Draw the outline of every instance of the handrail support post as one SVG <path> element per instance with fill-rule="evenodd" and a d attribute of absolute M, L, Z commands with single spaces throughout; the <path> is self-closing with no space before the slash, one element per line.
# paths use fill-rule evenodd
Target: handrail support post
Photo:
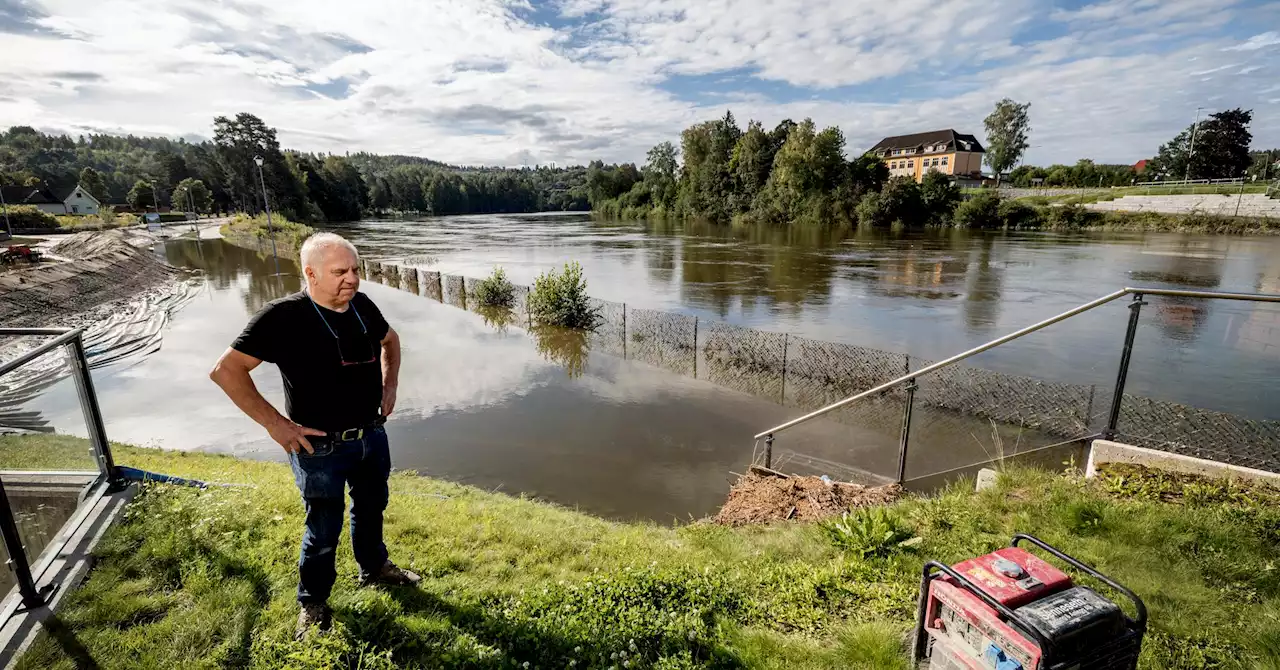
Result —
<path fill-rule="evenodd" d="M 1120 413 L 1123 401 L 1123 396 L 1140 316 L 1141 307 L 1146 304 L 1142 299 L 1143 293 L 1133 293 L 1133 300 L 1129 306 L 1130 313 L 1110 409 L 1107 424 L 1103 432 L 1104 439 L 1113 440 L 1117 432 Z"/>
<path fill-rule="evenodd" d="M 765 468 L 772 468 L 772 454 L 774 438 L 773 434 L 771 433 L 765 437 L 765 443 L 766 447 L 765 452 Z"/>
<path fill-rule="evenodd" d="M 906 467 L 915 392 L 919 388 L 915 378 L 911 378 L 905 386 L 906 396 L 900 439 L 900 446 L 898 462 L 897 483 L 901 486 L 905 480 Z"/>

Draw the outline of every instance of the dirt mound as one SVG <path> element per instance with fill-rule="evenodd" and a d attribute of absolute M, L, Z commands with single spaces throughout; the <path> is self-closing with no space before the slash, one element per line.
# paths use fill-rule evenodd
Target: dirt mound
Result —
<path fill-rule="evenodd" d="M 785 475 L 754 468 L 734 485 L 725 504 L 713 520 L 722 525 L 736 526 L 786 520 L 812 521 L 838 515 L 851 508 L 889 504 L 901 495 L 901 488 L 895 484 L 871 487 L 841 482 L 828 483 L 818 477 Z"/>
<path fill-rule="evenodd" d="M 137 245 L 147 243 L 147 238 L 123 231 L 77 233 L 62 240 L 50 250 L 57 256 L 71 260 L 50 262 L 0 274 L 0 324 L 7 326 L 49 326 L 58 324 L 69 315 L 82 312 L 104 303 L 129 297 L 158 283 L 175 277 L 177 271 L 149 250 Z"/>

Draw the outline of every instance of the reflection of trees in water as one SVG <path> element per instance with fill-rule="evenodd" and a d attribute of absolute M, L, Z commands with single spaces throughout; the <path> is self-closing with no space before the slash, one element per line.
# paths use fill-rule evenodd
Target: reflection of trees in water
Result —
<path fill-rule="evenodd" d="M 481 306 L 474 309 L 482 318 L 486 326 L 493 328 L 500 334 L 506 334 L 510 326 L 516 324 L 518 320 L 516 315 L 512 309 L 508 307 L 499 307 Z"/>
<path fill-rule="evenodd" d="M 281 255 L 279 259 L 280 272 L 285 276 L 275 277 L 275 262 L 269 250 L 257 251 L 234 245 L 222 240 L 200 240 L 183 238 L 169 241 L 165 246 L 166 261 L 175 266 L 202 270 L 216 289 L 225 290 L 238 282 L 243 275 L 248 275 L 248 289 L 243 296 L 246 309 L 255 313 L 270 301 L 298 291 L 301 287 L 298 265 L 292 255 Z"/>
<path fill-rule="evenodd" d="M 993 237 L 985 236 L 980 240 L 975 259 L 968 267 L 963 313 L 966 323 L 971 331 L 980 331 L 996 323 L 998 318 L 1003 285 L 1003 269 L 996 267 L 992 261 Z"/>
<path fill-rule="evenodd" d="M 583 330 L 541 325 L 536 325 L 531 328 L 538 353 L 546 359 L 563 367 L 569 378 L 577 378 L 582 376 L 585 370 L 590 348 L 589 338 L 590 332 Z"/>
<path fill-rule="evenodd" d="M 1204 254 L 1204 246 L 1191 240 L 1180 240 L 1175 251 L 1161 257 L 1160 267 L 1130 271 L 1130 276 L 1133 280 L 1147 284 L 1165 284 L 1177 288 L 1213 289 L 1220 286 L 1223 258 L 1216 255 Z M 1209 318 L 1212 301 L 1188 297 L 1154 296 L 1147 299 L 1154 308 L 1157 316 L 1156 323 L 1163 334 L 1170 339 L 1177 341 L 1193 341 L 1198 338 Z"/>
<path fill-rule="evenodd" d="M 681 261 L 683 290 L 700 303 L 708 305 L 722 316 L 727 315 L 736 300 L 746 312 L 761 304 L 788 306 L 797 312 L 803 303 L 822 302 L 830 295 L 833 277 L 841 260 L 828 251 L 848 235 L 846 230 L 810 227 L 774 228 L 757 226 L 729 227 L 692 222 L 685 224 Z"/>

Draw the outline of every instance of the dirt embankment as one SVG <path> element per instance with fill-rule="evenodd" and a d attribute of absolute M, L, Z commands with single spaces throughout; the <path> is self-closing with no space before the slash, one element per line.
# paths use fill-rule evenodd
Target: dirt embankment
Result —
<path fill-rule="evenodd" d="M 86 311 L 107 302 L 124 299 L 162 282 L 174 279 L 179 272 L 152 252 L 152 238 L 144 233 L 121 230 L 77 233 L 62 240 L 47 250 L 59 259 L 0 273 L 0 326 L 47 326 L 59 323 L 68 315 Z"/>
<path fill-rule="evenodd" d="M 889 504 L 901 496 L 901 488 L 894 484 L 872 487 L 843 482 L 828 482 L 818 477 L 787 475 L 755 467 L 733 486 L 723 507 L 713 519 L 715 523 L 734 526 L 790 520 L 801 521 L 814 521 L 838 515 L 852 508 Z"/>

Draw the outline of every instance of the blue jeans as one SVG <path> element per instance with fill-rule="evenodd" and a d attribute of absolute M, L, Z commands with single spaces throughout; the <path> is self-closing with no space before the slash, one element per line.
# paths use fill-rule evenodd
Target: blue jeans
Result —
<path fill-rule="evenodd" d="M 296 598 L 303 603 L 325 603 L 336 579 L 335 555 L 343 522 L 345 486 L 350 488 L 350 533 L 355 557 L 362 574 L 377 574 L 389 558 L 383 539 L 383 514 L 389 499 L 388 479 L 390 471 L 389 445 L 385 429 L 365 429 L 364 438 L 344 442 L 326 438 L 311 438 L 315 453 L 300 452 L 289 456 L 296 483 L 304 499 L 306 516 L 299 563 L 300 580 Z"/>

